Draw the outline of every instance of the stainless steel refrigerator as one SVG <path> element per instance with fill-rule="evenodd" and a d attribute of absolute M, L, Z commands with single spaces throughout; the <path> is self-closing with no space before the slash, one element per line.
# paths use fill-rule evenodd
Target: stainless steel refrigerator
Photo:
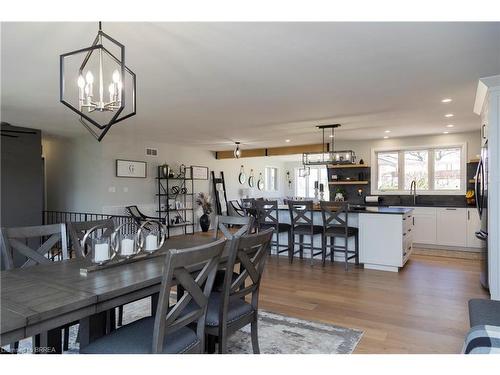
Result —
<path fill-rule="evenodd" d="M 485 140 L 481 149 L 481 158 L 478 165 L 475 180 L 475 189 L 476 205 L 479 215 L 481 223 L 481 228 L 475 234 L 478 239 L 481 240 L 482 245 L 481 250 L 481 269 L 480 280 L 481 284 L 485 289 L 489 289 L 488 274 L 488 140 Z"/>

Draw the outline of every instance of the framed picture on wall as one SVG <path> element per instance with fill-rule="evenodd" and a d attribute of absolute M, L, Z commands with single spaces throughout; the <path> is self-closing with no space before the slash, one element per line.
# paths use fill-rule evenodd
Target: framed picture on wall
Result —
<path fill-rule="evenodd" d="M 116 159 L 116 177 L 140 178 L 147 178 L 147 163 L 142 161 L 136 161 Z"/>
<path fill-rule="evenodd" d="M 197 180 L 208 180 L 209 178 L 209 171 L 208 167 L 198 166 L 191 166 L 191 175 L 192 179 Z"/>

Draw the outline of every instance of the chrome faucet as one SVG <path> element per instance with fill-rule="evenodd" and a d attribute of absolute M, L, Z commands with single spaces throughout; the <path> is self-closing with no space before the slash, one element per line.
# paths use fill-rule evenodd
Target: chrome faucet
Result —
<path fill-rule="evenodd" d="M 413 204 L 415 207 L 416 203 L 417 197 L 416 180 L 412 180 L 411 182 L 410 189 L 410 195 L 414 196 L 413 197 Z"/>

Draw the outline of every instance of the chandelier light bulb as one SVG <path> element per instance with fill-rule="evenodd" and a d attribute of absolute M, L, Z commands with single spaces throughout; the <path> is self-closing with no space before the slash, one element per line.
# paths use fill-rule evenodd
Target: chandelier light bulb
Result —
<path fill-rule="evenodd" d="M 77 82 L 79 88 L 82 89 L 85 87 L 85 80 L 83 76 L 81 75 L 79 75 Z"/>
<path fill-rule="evenodd" d="M 112 73 L 112 78 L 114 83 L 119 83 L 120 81 L 120 74 L 118 70 L 114 70 L 113 75 Z"/>
<path fill-rule="evenodd" d="M 108 87 L 109 94 L 110 100 L 111 101 L 115 100 L 114 99 L 115 91 L 115 86 L 112 82 Z"/>
<path fill-rule="evenodd" d="M 90 72 L 92 71 L 88 71 L 86 75 L 86 82 L 89 84 L 93 84 L 94 80 L 94 77 L 92 73 Z"/>
<path fill-rule="evenodd" d="M 90 91 L 89 86 L 90 85 L 86 85 L 84 91 L 86 96 L 88 96 Z"/>

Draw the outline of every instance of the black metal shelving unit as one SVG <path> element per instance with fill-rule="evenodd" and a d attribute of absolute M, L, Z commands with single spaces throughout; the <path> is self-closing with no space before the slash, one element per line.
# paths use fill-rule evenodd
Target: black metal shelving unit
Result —
<path fill-rule="evenodd" d="M 171 229 L 176 228 L 182 228 L 185 234 L 194 234 L 194 203 L 195 198 L 194 185 L 194 180 L 191 178 L 186 178 L 181 176 L 171 177 L 163 177 L 160 165 L 157 169 L 157 191 L 156 195 L 158 200 L 158 207 L 157 212 L 159 219 L 164 220 L 167 228 L 167 236 L 169 239 Z M 176 208 L 176 202 L 181 202 L 183 208 Z M 179 192 L 175 193 L 171 190 L 176 186 L 179 188 Z M 181 193 L 182 188 L 186 188 L 187 193 Z M 180 218 L 180 223 L 175 223 L 176 217 Z"/>

